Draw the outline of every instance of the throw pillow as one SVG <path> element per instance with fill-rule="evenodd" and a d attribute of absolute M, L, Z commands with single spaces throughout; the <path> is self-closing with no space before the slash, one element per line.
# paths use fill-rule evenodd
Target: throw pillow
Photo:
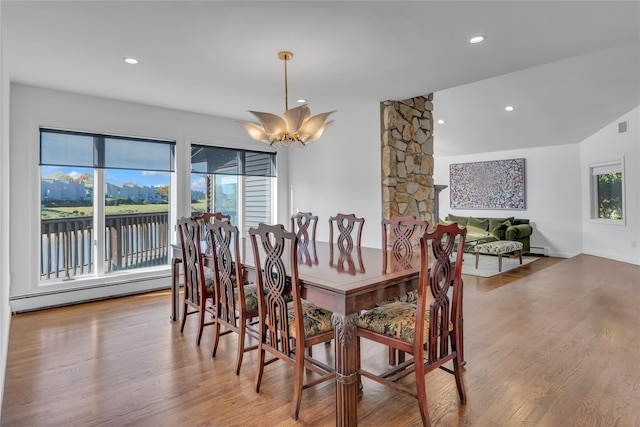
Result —
<path fill-rule="evenodd" d="M 488 219 L 481 220 L 477 218 L 469 217 L 467 224 L 467 233 L 473 235 L 477 235 L 484 236 L 488 235 L 489 221 Z"/>
<path fill-rule="evenodd" d="M 511 222 L 507 220 L 503 222 L 502 222 L 492 229 L 490 229 L 490 234 L 497 238 L 499 240 L 505 240 L 505 232 L 507 228 L 511 226 Z"/>
<path fill-rule="evenodd" d="M 510 217 L 506 218 L 489 218 L 489 225 L 488 229 L 490 234 L 494 235 L 496 237 L 500 240 L 504 240 L 504 230 L 507 228 L 503 226 L 506 222 L 510 223 L 506 226 L 510 226 L 512 222 L 513 224 L 514 217 Z M 502 231 L 502 233 L 499 232 Z"/>
<path fill-rule="evenodd" d="M 468 221 L 469 217 L 456 216 L 456 215 L 449 214 L 446 219 L 447 221 L 452 222 L 456 222 L 461 227 L 467 226 Z"/>

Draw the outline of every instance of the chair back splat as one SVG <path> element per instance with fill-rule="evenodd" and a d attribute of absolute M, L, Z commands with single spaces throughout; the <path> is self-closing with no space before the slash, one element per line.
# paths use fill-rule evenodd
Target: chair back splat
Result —
<path fill-rule="evenodd" d="M 316 240 L 316 233 L 318 218 L 318 216 L 314 215 L 310 212 L 299 212 L 291 216 L 291 231 L 295 232 L 298 239 L 298 244 L 302 241 L 307 242 Z"/>
<path fill-rule="evenodd" d="M 295 370 L 291 415 L 294 420 L 298 419 L 302 390 L 334 378 L 336 373 L 331 367 L 305 354 L 305 349 L 320 343 L 331 341 L 334 336 L 331 312 L 318 307 L 301 298 L 297 259 L 297 238 L 294 232 L 285 231 L 283 224 L 273 225 L 260 224 L 257 228 L 251 228 L 249 232 L 253 249 L 256 274 L 259 316 L 258 365 L 255 384 L 256 392 L 260 389 L 264 366 L 278 359 L 294 364 Z M 305 369 L 321 375 L 312 377 L 306 385 L 304 381 Z M 266 352 L 275 357 L 270 360 L 265 359 Z"/>
<path fill-rule="evenodd" d="M 338 213 L 337 215 L 329 218 L 329 229 L 330 233 L 329 240 L 330 244 L 337 243 L 339 250 L 351 250 L 354 245 L 354 233 L 356 238 L 355 246 L 361 247 L 362 232 L 365 219 L 360 217 L 357 217 L 353 214 L 344 214 Z M 337 238 L 334 243 L 334 226 L 337 230 Z"/>
<path fill-rule="evenodd" d="M 428 227 L 428 221 L 417 220 L 414 216 L 394 216 L 389 219 L 381 220 L 382 231 L 383 265 L 384 273 L 398 271 L 412 268 L 414 258 L 418 257 L 420 236 Z"/>
<path fill-rule="evenodd" d="M 309 212 L 299 212 L 291 216 L 291 230 L 296 234 L 298 241 L 298 262 L 310 265 L 316 265 L 319 263 L 316 250 L 316 233 L 318 217 Z"/>
<path fill-rule="evenodd" d="M 466 228 L 459 228 L 456 223 L 448 225 L 437 225 L 434 231 L 425 231 L 420 238 L 420 271 L 417 303 L 398 301 L 376 307 L 360 315 L 357 327 L 358 338 L 366 338 L 413 355 L 412 359 L 399 364 L 380 374 L 362 369 L 359 351 L 357 357 L 358 372 L 363 376 L 416 398 L 424 426 L 431 426 L 428 409 L 424 375 L 438 368 L 454 375 L 461 403 L 466 402 L 466 393 L 462 376 L 462 369 L 460 352 L 462 347 L 461 318 L 462 292 L 462 266 Z M 397 381 L 413 372 L 416 376 L 415 387 L 410 387 Z M 450 362 L 453 366 L 453 370 L 444 365 Z M 455 264 L 451 263 L 455 249 Z"/>
<path fill-rule="evenodd" d="M 200 215 L 192 217 L 197 220 L 201 229 L 201 240 L 206 242 L 206 248 L 204 251 L 205 254 L 210 255 L 212 251 L 207 234 L 209 231 L 205 224 L 213 223 L 214 220 L 225 221 L 230 221 L 232 216 L 224 214 L 221 212 L 206 212 Z"/>

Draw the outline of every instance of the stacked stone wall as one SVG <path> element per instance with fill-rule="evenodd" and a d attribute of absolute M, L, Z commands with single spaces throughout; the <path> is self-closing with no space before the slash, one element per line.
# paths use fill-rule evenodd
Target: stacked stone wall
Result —
<path fill-rule="evenodd" d="M 433 94 L 400 101 L 386 101 L 381 103 L 382 192 L 383 208 L 383 217 L 387 219 L 395 215 L 410 215 L 434 224 L 433 139 Z"/>

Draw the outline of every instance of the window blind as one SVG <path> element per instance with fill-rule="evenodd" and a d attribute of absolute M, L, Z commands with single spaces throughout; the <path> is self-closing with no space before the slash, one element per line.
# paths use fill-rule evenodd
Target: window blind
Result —
<path fill-rule="evenodd" d="M 175 143 L 171 141 L 154 140 L 138 138 L 115 136 L 40 128 L 40 166 L 71 166 L 104 169 L 130 169 L 151 171 L 174 172 Z"/>
<path fill-rule="evenodd" d="M 276 177 L 276 154 L 272 153 L 228 148 L 198 145 L 192 145 L 191 154 L 191 173 L 252 176 Z"/>

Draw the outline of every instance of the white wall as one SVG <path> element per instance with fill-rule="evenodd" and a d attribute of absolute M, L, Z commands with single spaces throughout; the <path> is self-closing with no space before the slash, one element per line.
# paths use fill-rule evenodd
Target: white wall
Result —
<path fill-rule="evenodd" d="M 319 217 L 317 240 L 328 241 L 329 226 L 328 218 L 338 213 L 353 214 L 365 218 L 362 240 L 364 246 L 380 247 L 382 211 L 381 192 L 380 106 L 377 101 L 367 105 L 349 106 L 335 106 L 340 110 L 332 116 L 335 121 L 325 132 L 322 138 L 303 148 L 290 150 L 289 166 L 290 182 L 293 189 L 293 202 L 292 211 L 310 211 Z"/>
<path fill-rule="evenodd" d="M 9 80 L 4 59 L 2 23 L 2 2 L 0 2 L 0 196 L 0 236 L 7 236 L 9 232 L 9 205 L 8 201 L 9 189 L 9 91 Z M 10 283 L 9 264 L 10 244 L 9 239 L 2 237 L 0 241 L 0 417 L 1 412 L 4 388 L 8 346 L 9 331 L 11 316 L 8 300 Z"/>
<path fill-rule="evenodd" d="M 231 120 L 210 116 L 95 97 L 11 83 L 10 148 L 10 242 L 12 253 L 21 255 L 12 257 L 10 263 L 11 283 L 9 300 L 13 311 L 26 310 L 39 307 L 108 296 L 109 294 L 169 287 L 169 267 L 163 267 L 151 272 L 137 273 L 124 277 L 113 274 L 99 280 L 103 287 L 95 288 L 96 278 L 76 278 L 73 282 L 39 285 L 38 280 L 39 202 L 39 171 L 38 162 L 40 126 L 101 133 L 176 140 L 176 172 L 171 183 L 176 188 L 177 206 L 171 213 L 173 224 L 176 218 L 190 213 L 190 193 L 179 189 L 189 189 L 190 143 L 198 143 L 261 150 L 269 147 L 250 140 L 243 129 Z M 278 153 L 279 192 L 285 194 L 288 187 L 286 179 L 287 152 Z M 280 204 L 280 221 L 288 219 L 288 206 Z M 59 293 L 59 290 L 84 286 L 89 288 L 72 292 Z M 136 279 L 132 284 L 131 277 Z"/>
<path fill-rule="evenodd" d="M 515 158 L 525 158 L 526 184 L 526 210 L 463 210 L 450 208 L 449 187 L 440 193 L 440 217 L 444 218 L 449 213 L 460 215 L 494 217 L 513 216 L 530 219 L 535 231 L 530 239 L 532 247 L 548 248 L 548 256 L 570 257 L 581 253 L 585 253 L 640 265 L 640 165 L 639 140 L 640 112 L 638 107 L 579 144 L 574 144 L 450 157 L 438 157 L 436 151 L 434 178 L 436 184 L 449 185 L 449 164 Z M 624 157 L 625 162 L 626 206 L 626 226 L 597 224 L 590 221 L 590 192 L 589 164 Z M 618 124 L 622 121 L 628 121 L 628 133 L 618 134 Z"/>
<path fill-rule="evenodd" d="M 450 187 L 440 192 L 440 216 L 443 220 L 448 213 L 464 216 L 499 217 L 512 217 L 529 219 L 534 229 L 531 239 L 531 247 L 547 248 L 549 256 L 569 257 L 580 254 L 582 245 L 580 178 L 580 156 L 578 144 L 566 145 L 478 154 L 465 156 L 439 157 L 435 152 L 434 169 L 434 180 L 436 184 L 450 185 L 449 172 L 449 164 L 518 158 L 525 158 L 525 210 L 492 210 L 450 209 Z"/>
<path fill-rule="evenodd" d="M 582 205 L 583 219 L 582 230 L 583 236 L 583 252 L 585 253 L 640 265 L 640 138 L 639 134 L 640 118 L 640 106 L 616 120 L 582 142 L 581 147 Z M 610 160 L 614 160 L 624 158 L 625 206 L 625 226 L 596 223 L 590 220 L 590 187 L 589 164 Z M 624 133 L 618 133 L 618 123 L 628 121 L 628 131 Z"/>

